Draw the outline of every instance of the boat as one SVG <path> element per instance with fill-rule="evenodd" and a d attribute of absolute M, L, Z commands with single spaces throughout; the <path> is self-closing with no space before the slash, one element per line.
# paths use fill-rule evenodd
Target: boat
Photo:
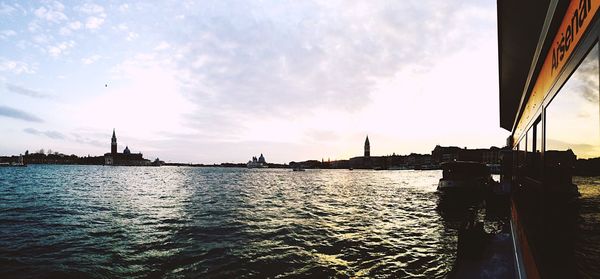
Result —
<path fill-rule="evenodd" d="M 586 251 L 596 251 L 600 244 L 599 239 L 587 237 L 598 235 L 597 226 L 582 220 L 587 215 L 598 214 L 600 208 L 592 207 L 583 215 L 583 204 L 592 201 L 591 196 L 580 200 L 578 189 L 585 184 L 576 185 L 576 176 L 585 175 L 597 183 L 600 169 L 595 163 L 600 161 L 599 122 L 598 106 L 600 82 L 599 66 L 600 1 L 577 1 L 573 0 L 539 1 L 497 0 L 498 36 L 499 110 L 500 127 L 511 133 L 506 139 L 507 149 L 513 152 L 503 154 L 502 162 L 501 185 L 510 187 L 510 222 L 514 247 L 516 278 L 564 278 L 579 277 L 600 278 L 597 255 Z M 586 239 L 585 245 L 581 245 L 581 239 Z"/>
<path fill-rule="evenodd" d="M 305 171 L 305 169 L 299 166 L 295 167 L 294 166 L 293 171 Z"/>
<path fill-rule="evenodd" d="M 493 182 L 489 169 L 486 165 L 478 162 L 466 161 L 454 161 L 441 164 L 442 172 L 442 177 L 439 181 L 437 188 L 438 193 L 445 196 L 452 196 L 456 199 L 463 198 L 483 198 L 484 196 L 489 190 Z"/>

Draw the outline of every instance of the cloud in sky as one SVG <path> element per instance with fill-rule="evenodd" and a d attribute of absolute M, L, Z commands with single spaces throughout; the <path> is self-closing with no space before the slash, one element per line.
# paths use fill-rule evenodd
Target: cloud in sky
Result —
<path fill-rule="evenodd" d="M 34 13 L 38 18 L 46 20 L 50 22 L 57 23 L 68 19 L 66 15 L 63 13 L 65 8 L 63 4 L 57 1 L 52 1 L 48 5 L 37 8 Z"/>
<path fill-rule="evenodd" d="M 68 53 L 70 49 L 74 47 L 75 46 L 75 42 L 71 40 L 71 41 L 60 42 L 60 43 L 48 47 L 48 52 L 51 56 L 56 57 L 60 56 L 62 54 Z"/>
<path fill-rule="evenodd" d="M 181 69 L 185 89 L 199 105 L 244 111 L 268 111 L 273 114 L 296 114 L 310 108 L 323 106 L 350 111 L 358 110 L 368 104 L 377 79 L 391 77 L 401 69 L 409 67 L 429 67 L 440 57 L 466 45 L 468 38 L 478 31 L 476 26 L 493 26 L 494 18 L 486 18 L 490 12 L 476 7 L 464 11 L 466 5 L 433 1 L 421 1 L 392 5 L 385 2 L 363 3 L 344 3 L 344 10 L 337 5 L 308 2 L 290 4 L 245 2 L 234 5 L 214 3 L 209 15 L 202 12 L 190 15 L 183 24 L 197 26 L 186 35 L 177 66 Z"/>
<path fill-rule="evenodd" d="M 4 30 L 0 31 L 0 39 L 7 39 L 11 37 L 16 35 L 17 33 L 13 30 Z"/>
<path fill-rule="evenodd" d="M 52 130 L 46 131 L 40 131 L 36 129 L 32 128 L 25 128 L 23 131 L 30 134 L 37 135 L 43 135 L 50 138 L 55 139 L 65 139 L 65 137 L 62 133 L 55 131 L 50 131 Z"/>
<path fill-rule="evenodd" d="M 10 15 L 17 11 L 17 10 L 14 6 L 7 4 L 3 2 L 1 3 L 0 4 L 0 15 Z"/>
<path fill-rule="evenodd" d="M 34 115 L 21 110 L 20 110 L 6 106 L 0 105 L 0 116 L 22 120 L 30 122 L 38 122 L 40 123 L 44 121 L 40 118 Z"/>
<path fill-rule="evenodd" d="M 34 64 L 30 64 L 23 61 L 13 60 L 8 59 L 1 57 L 0 58 L 0 71 L 5 72 L 7 72 L 19 75 L 24 73 L 29 74 L 33 74 L 36 72 L 37 66 Z"/>
<path fill-rule="evenodd" d="M 86 15 L 87 17 L 85 21 L 85 27 L 89 29 L 97 29 L 101 27 L 105 20 L 106 16 L 105 10 L 102 6 L 92 3 L 86 3 L 74 9 Z"/>
<path fill-rule="evenodd" d="M 98 140 L 99 135 L 86 133 L 80 131 L 67 134 L 62 133 L 58 131 L 52 130 L 40 130 L 33 128 L 30 127 L 23 129 L 23 132 L 29 134 L 43 137 L 55 140 L 59 140 L 67 144 L 71 144 L 75 143 L 94 147 L 104 147 L 108 144 L 102 142 Z"/>
<path fill-rule="evenodd" d="M 99 60 L 102 57 L 99 55 L 95 54 L 88 57 L 81 59 L 82 63 L 87 65 L 92 64 Z"/>
<path fill-rule="evenodd" d="M 9 83 L 6 83 L 6 89 L 14 93 L 15 93 L 35 98 L 47 98 L 50 96 L 49 95 L 27 88 L 17 85 Z"/>

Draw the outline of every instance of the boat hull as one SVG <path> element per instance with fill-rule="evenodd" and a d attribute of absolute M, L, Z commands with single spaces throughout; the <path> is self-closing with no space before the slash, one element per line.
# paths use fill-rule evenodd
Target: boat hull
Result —
<path fill-rule="evenodd" d="M 438 184 L 437 191 L 440 197 L 440 207 L 470 206 L 478 203 L 485 199 L 490 190 L 490 185 L 491 181 L 488 179 L 483 177 L 479 178 L 462 180 L 454 180 L 440 179 Z"/>

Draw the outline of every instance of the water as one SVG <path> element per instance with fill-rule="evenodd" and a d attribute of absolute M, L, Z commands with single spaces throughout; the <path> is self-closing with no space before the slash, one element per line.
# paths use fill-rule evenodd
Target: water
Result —
<path fill-rule="evenodd" d="M 456 251 L 457 223 L 443 218 L 435 210 L 437 199 L 435 189 L 441 171 L 388 171 L 308 170 L 304 172 L 293 172 L 289 170 L 162 167 L 48 166 L 33 165 L 26 168 L 0 168 L 0 277 L 181 277 L 214 278 L 271 277 L 376 277 L 380 278 L 413 277 L 431 278 L 442 277 L 451 269 Z"/>
<path fill-rule="evenodd" d="M 578 237 L 575 241 L 575 260 L 580 277 L 585 278 L 600 278 L 600 186 L 600 177 L 574 177 L 573 182 L 578 185 L 579 192 L 581 193 L 580 202 L 578 226 Z"/>

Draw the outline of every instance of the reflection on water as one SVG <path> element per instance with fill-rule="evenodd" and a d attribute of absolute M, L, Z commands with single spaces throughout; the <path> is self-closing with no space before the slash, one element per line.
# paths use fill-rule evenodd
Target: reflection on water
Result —
<path fill-rule="evenodd" d="M 55 276 L 141 277 L 156 276 L 217 277 L 234 278 L 241 277 L 308 276 L 327 277 L 443 277 L 451 268 L 455 254 L 457 221 L 443 219 L 435 210 L 437 199 L 435 189 L 441 173 L 437 171 L 381 171 L 309 170 L 303 173 L 283 170 L 160 167 L 31 166 L 27 168 L 0 168 L 0 267 L 0 277 Z"/>
<path fill-rule="evenodd" d="M 598 278 L 600 275 L 600 266 L 599 262 L 600 258 L 600 177 L 574 177 L 573 182 L 578 185 L 579 191 L 581 193 L 580 202 L 580 214 L 581 218 L 579 224 L 579 236 L 576 242 L 575 251 L 576 263 L 581 276 L 591 278 Z"/>

